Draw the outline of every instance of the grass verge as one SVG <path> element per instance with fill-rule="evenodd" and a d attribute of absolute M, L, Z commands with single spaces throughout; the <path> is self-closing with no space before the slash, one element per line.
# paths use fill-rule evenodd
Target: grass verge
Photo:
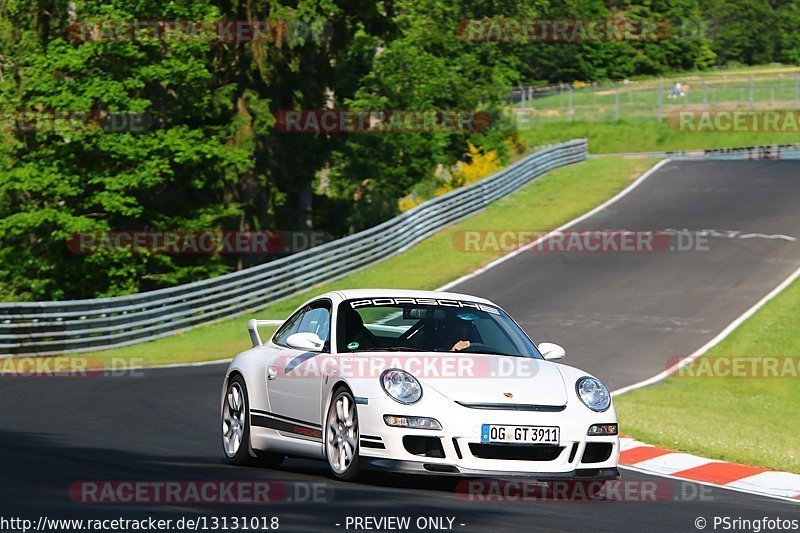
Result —
<path fill-rule="evenodd" d="M 230 357 L 249 346 L 245 323 L 248 318 L 283 318 L 312 295 L 336 289 L 369 287 L 433 289 L 474 270 L 501 256 L 503 252 L 466 252 L 458 250 L 454 243 L 460 232 L 467 230 L 524 230 L 543 231 L 553 229 L 589 210 L 616 194 L 653 164 L 655 160 L 636 160 L 617 158 L 594 159 L 554 171 L 509 196 L 491 205 L 484 211 L 429 238 L 405 252 L 369 268 L 274 304 L 252 316 L 239 317 L 158 340 L 122 348 L 83 354 L 93 362 L 113 367 L 133 364 L 146 366 L 205 361 Z"/>
<path fill-rule="evenodd" d="M 795 282 L 744 323 L 681 376 L 672 376 L 657 385 L 635 391 L 615 399 L 620 423 L 625 434 L 651 444 L 707 457 L 796 473 L 800 473 L 800 415 L 800 378 L 797 374 L 800 357 L 800 282 Z M 714 375 L 702 359 L 715 358 L 726 365 L 741 356 L 755 357 L 772 356 L 789 356 L 794 371 L 779 364 L 779 377 L 760 378 L 746 377 L 749 372 L 740 373 L 740 377 L 697 377 Z M 723 374 L 726 367 L 719 365 Z"/>

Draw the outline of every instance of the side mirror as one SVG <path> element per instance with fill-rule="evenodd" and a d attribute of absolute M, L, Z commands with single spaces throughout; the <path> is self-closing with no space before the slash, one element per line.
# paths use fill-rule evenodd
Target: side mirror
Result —
<path fill-rule="evenodd" d="M 322 351 L 325 342 L 314 333 L 308 332 L 302 332 L 300 333 L 296 333 L 289 336 L 286 341 L 289 347 L 296 349 L 314 352 L 318 352 Z"/>
<path fill-rule="evenodd" d="M 546 360 L 551 361 L 559 360 L 565 357 L 566 353 L 564 348 L 557 344 L 547 342 L 543 342 L 538 345 L 538 349 Z"/>

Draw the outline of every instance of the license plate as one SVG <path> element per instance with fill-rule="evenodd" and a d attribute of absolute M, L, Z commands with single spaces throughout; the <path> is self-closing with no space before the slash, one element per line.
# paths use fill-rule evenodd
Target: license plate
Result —
<path fill-rule="evenodd" d="M 482 424 L 481 442 L 486 443 L 540 444 L 545 444 L 558 445 L 560 442 L 560 428 L 555 426 L 528 426 L 498 425 Z"/>

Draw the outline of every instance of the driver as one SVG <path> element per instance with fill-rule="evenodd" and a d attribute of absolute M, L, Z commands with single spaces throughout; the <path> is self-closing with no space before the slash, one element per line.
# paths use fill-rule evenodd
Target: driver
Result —
<path fill-rule="evenodd" d="M 461 351 L 470 347 L 471 343 L 468 339 L 471 337 L 472 325 L 470 321 L 457 317 L 455 319 L 451 320 L 448 329 L 450 334 L 449 339 L 445 344 L 445 347 L 452 345 L 449 349 L 451 351 Z"/>

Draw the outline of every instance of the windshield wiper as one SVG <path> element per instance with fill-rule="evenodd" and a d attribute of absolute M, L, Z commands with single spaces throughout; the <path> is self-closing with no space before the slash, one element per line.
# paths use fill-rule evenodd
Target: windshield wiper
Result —
<path fill-rule="evenodd" d="M 365 348 L 361 348 L 349 351 L 344 353 L 369 352 L 392 351 L 397 351 L 420 352 L 424 350 L 420 350 L 408 347 L 397 346 L 395 347 L 385 347 Z"/>
<path fill-rule="evenodd" d="M 449 353 L 458 353 L 479 354 L 494 355 L 514 357 L 523 357 L 525 356 L 498 352 L 494 351 L 484 350 L 473 352 L 462 352 L 464 351 L 458 352 L 452 351 Z"/>
<path fill-rule="evenodd" d="M 424 350 L 421 350 L 409 347 L 401 346 L 394 346 L 392 347 L 386 347 L 377 349 L 374 351 L 397 351 L 416 352 L 420 352 Z"/>

